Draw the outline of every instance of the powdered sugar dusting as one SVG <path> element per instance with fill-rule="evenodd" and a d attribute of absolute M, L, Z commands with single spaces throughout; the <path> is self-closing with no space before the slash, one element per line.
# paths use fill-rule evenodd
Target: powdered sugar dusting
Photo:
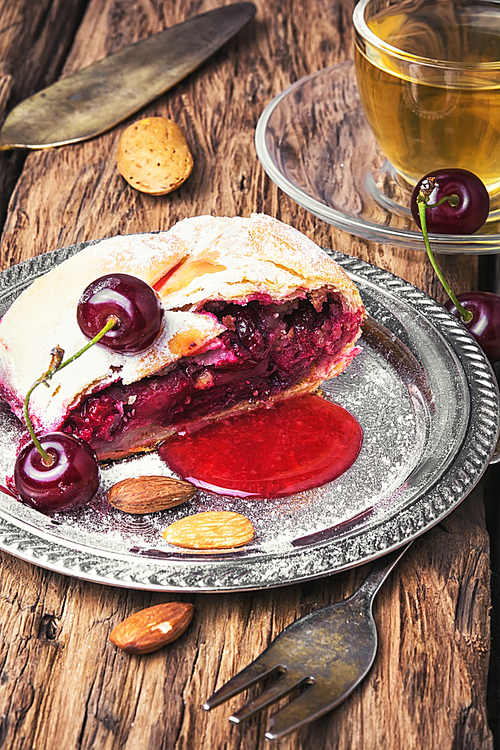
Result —
<path fill-rule="evenodd" d="M 260 298 L 283 300 L 304 296 L 306 289 L 328 288 L 339 293 L 346 308 L 362 307 L 358 292 L 339 265 L 304 235 L 267 216 L 257 215 L 250 218 L 197 217 L 179 222 L 167 232 L 113 237 L 87 246 L 39 278 L 16 299 L 0 323 L 0 378 L 5 393 L 21 417 L 23 399 L 31 385 L 48 368 L 52 347 L 59 346 L 69 357 L 88 343 L 77 324 L 76 312 L 80 296 L 89 283 L 103 275 L 115 272 L 133 274 L 160 290 L 165 311 L 163 333 L 145 354 L 123 356 L 102 346 L 92 347 L 80 360 L 77 368 L 64 369 L 54 375 L 49 388 L 36 388 L 31 398 L 31 413 L 35 427 L 48 431 L 60 428 L 72 407 L 76 407 L 84 397 L 120 380 L 128 384 L 162 371 L 181 358 L 196 352 L 220 334 L 222 326 L 196 313 L 208 299 L 246 300 Z M 177 287 L 163 281 L 180 279 Z M 27 341 L 36 342 L 36 346 L 26 346 Z"/>
<path fill-rule="evenodd" d="M 228 508 L 229 499 L 202 495 L 170 512 L 147 516 L 130 516 L 110 509 L 102 492 L 87 510 L 50 519 L 0 493 L 0 548 L 35 564 L 96 582 L 143 589 L 193 591 L 229 591 L 277 586 L 332 573 L 377 558 L 427 530 L 458 505 L 482 476 L 498 440 L 500 405 L 495 379 L 478 346 L 450 314 L 422 292 L 390 274 L 358 260 L 334 252 L 334 257 L 349 271 L 361 291 L 368 311 L 379 323 L 365 326 L 361 353 L 348 370 L 325 389 L 357 415 L 365 431 L 363 462 L 370 479 L 357 475 L 358 462 L 335 483 L 283 501 L 238 503 L 254 519 L 258 535 L 252 545 L 216 554 L 183 552 L 159 540 L 159 532 L 174 518 L 209 507 Z M 20 290 L 34 278 L 82 248 L 76 245 L 27 261 L 0 274 L 0 310 L 4 313 Z M 0 472 L 11 475 L 20 426 L 5 404 L 0 404 Z M 116 464 L 103 471 L 103 482 L 109 483 L 122 476 L 167 471 L 154 454 Z M 349 515 L 357 508 L 365 508 L 356 516 Z"/>
<path fill-rule="evenodd" d="M 164 541 L 161 533 L 169 524 L 189 514 L 213 510 L 232 510 L 243 514 L 251 520 L 256 530 L 255 539 L 246 547 L 246 551 L 277 553 L 293 547 L 297 540 L 332 528 L 369 512 L 383 501 L 396 500 L 397 491 L 414 467 L 419 444 L 425 439 L 425 425 L 405 385 L 381 355 L 365 344 L 361 353 L 341 376 L 325 384 L 323 391 L 325 397 L 335 401 L 351 412 L 359 420 L 364 432 L 364 441 L 358 460 L 344 475 L 330 484 L 290 497 L 273 500 L 245 500 L 199 492 L 194 499 L 170 510 L 144 516 L 130 516 L 108 506 L 105 492 L 120 479 L 145 475 L 173 475 L 155 452 L 104 466 L 101 471 L 101 488 L 97 496 L 87 508 L 71 514 L 66 513 L 56 514 L 53 519 L 42 518 L 42 523 L 60 538 L 86 544 L 100 550 L 128 553 L 130 549 L 180 552 Z M 17 517 L 34 516 L 40 522 L 40 515 L 8 498 L 2 500 Z M 2 451 L 3 471 L 8 472 L 13 460 L 13 450 L 6 462 L 6 451 Z M 374 404 L 384 405 L 379 409 L 373 409 Z M 6 439 L 6 429 L 2 424 L 2 431 Z"/>

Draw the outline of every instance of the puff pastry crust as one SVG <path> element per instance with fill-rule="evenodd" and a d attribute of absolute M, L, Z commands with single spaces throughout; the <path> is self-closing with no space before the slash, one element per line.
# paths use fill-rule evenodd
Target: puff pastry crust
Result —
<path fill-rule="evenodd" d="M 47 369 L 52 348 L 58 344 L 69 356 L 87 343 L 76 322 L 76 309 L 81 293 L 90 282 L 105 274 L 120 272 L 138 276 L 156 289 L 164 306 L 163 332 L 149 350 L 139 355 L 122 355 L 95 345 L 77 361 L 54 376 L 48 389 L 40 385 L 31 396 L 30 409 L 35 429 L 46 432 L 61 429 L 74 432 L 70 416 L 93 398 L 121 398 L 130 422 L 137 398 L 144 399 L 143 383 L 155 390 L 157 384 L 182 372 L 183 376 L 195 369 L 193 396 L 206 395 L 221 372 L 234 372 L 238 367 L 235 344 L 231 352 L 226 342 L 237 337 L 239 309 L 249 308 L 270 327 L 279 318 L 281 328 L 274 338 L 295 336 L 293 321 L 284 325 L 299 305 L 305 305 L 321 318 L 321 310 L 336 308 L 339 321 L 331 340 L 305 371 L 302 362 L 298 379 L 281 377 L 282 386 L 246 393 L 241 389 L 224 403 L 219 399 L 216 406 L 208 404 L 204 415 L 198 406 L 190 417 L 187 407 L 174 407 L 177 421 L 149 427 L 144 420 L 119 436 L 111 431 L 94 445 L 101 459 L 118 458 L 138 450 L 148 449 L 186 423 L 196 422 L 316 389 L 323 380 L 341 373 L 355 354 L 364 310 L 358 290 L 339 265 L 302 233 L 266 215 L 253 215 L 249 218 L 227 218 L 206 216 L 184 219 L 165 232 L 112 237 L 87 247 L 34 282 L 13 304 L 0 323 L 0 391 L 21 420 L 24 396 L 31 385 Z M 248 370 L 253 361 L 249 355 L 243 366 Z M 179 414 L 187 408 L 184 422 Z M 121 395 L 109 388 L 115 384 Z M 311 328 L 307 336 L 318 336 Z"/>

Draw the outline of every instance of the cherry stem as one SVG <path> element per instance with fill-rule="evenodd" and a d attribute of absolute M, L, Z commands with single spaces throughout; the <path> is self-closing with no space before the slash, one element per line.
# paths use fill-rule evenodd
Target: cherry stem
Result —
<path fill-rule="evenodd" d="M 427 208 L 434 208 L 439 206 L 446 202 L 450 203 L 451 206 L 456 207 L 459 203 L 459 197 L 455 194 L 451 194 L 453 195 L 445 196 L 436 203 L 427 203 Z"/>
<path fill-rule="evenodd" d="M 113 328 L 119 323 L 119 319 L 115 316 L 111 315 L 108 319 L 106 324 L 101 331 L 76 353 L 60 364 L 54 372 L 58 372 L 59 371 L 77 359 L 90 348 L 97 343 Z M 48 378 L 52 377 L 53 372 Z"/>
<path fill-rule="evenodd" d="M 429 242 L 426 221 L 426 208 L 428 204 L 428 196 L 421 193 L 417 197 L 417 203 L 424 241 L 429 259 L 433 268 L 443 287 L 451 300 L 456 307 L 460 314 L 464 323 L 470 322 L 473 318 L 473 314 L 462 306 L 453 292 L 437 264 Z M 453 195 L 451 196 L 446 196 L 435 204 L 429 204 L 429 208 L 439 205 L 448 199 L 452 206 L 458 204 L 458 197 Z M 456 202 L 449 199 L 457 198 Z"/>
<path fill-rule="evenodd" d="M 52 358 L 48 370 L 41 377 L 37 379 L 27 392 L 24 402 L 24 416 L 28 431 L 32 440 L 40 454 L 45 465 L 49 468 L 55 462 L 55 458 L 45 451 L 37 437 L 34 430 L 29 413 L 29 401 L 32 393 L 39 384 L 43 383 L 49 388 L 48 382 L 55 374 L 78 358 L 90 348 L 101 340 L 104 336 L 107 333 L 119 323 L 119 319 L 114 316 L 110 316 L 102 330 L 83 347 L 65 361 L 63 361 L 64 351 L 59 347 L 55 347 L 50 354 Z"/>

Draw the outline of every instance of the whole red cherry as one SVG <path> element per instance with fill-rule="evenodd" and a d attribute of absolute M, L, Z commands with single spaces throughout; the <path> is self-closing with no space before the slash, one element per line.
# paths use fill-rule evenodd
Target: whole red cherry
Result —
<path fill-rule="evenodd" d="M 14 471 L 14 481 L 17 491 L 23 502 L 46 514 L 64 510 L 72 510 L 88 503 L 97 491 L 99 483 L 99 472 L 97 460 L 94 452 L 88 444 L 68 434 L 56 432 L 42 436 L 39 443 L 54 462 L 48 466 L 34 443 L 30 442 L 20 452 L 16 460 Z"/>
<path fill-rule="evenodd" d="M 417 198 L 423 183 L 431 177 L 434 184 L 434 189 L 429 197 L 429 201 L 426 207 L 426 222 L 428 231 L 432 233 L 453 234 L 471 234 L 477 231 L 485 222 L 489 213 L 490 204 L 488 192 L 482 181 L 475 175 L 467 170 L 461 169 L 440 169 L 429 173 L 420 179 L 413 191 L 411 199 L 411 210 L 417 225 L 421 227 Z M 455 206 L 447 200 L 434 207 L 444 196 L 457 196 L 458 201 Z"/>
<path fill-rule="evenodd" d="M 158 295 L 147 283 L 136 277 L 126 274 L 116 273 L 100 277 L 87 286 L 80 298 L 77 309 L 77 320 L 80 328 L 85 336 L 92 339 L 104 328 L 111 317 L 116 317 L 117 324 L 100 339 L 99 344 L 118 352 L 126 354 L 140 353 L 151 346 L 161 331 L 163 316 L 162 308 Z"/>

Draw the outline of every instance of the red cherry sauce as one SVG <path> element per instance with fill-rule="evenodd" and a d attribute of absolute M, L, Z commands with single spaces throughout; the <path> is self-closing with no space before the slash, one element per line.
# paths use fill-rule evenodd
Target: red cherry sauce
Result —
<path fill-rule="evenodd" d="M 266 498 L 278 498 L 322 485 L 337 478 L 351 466 L 359 454 L 363 436 L 361 427 L 354 417 L 343 408 L 316 395 L 307 395 L 282 401 L 271 408 L 264 408 L 212 423 L 196 432 L 177 436 L 164 443 L 159 450 L 160 456 L 174 472 L 199 487 L 215 493 L 239 497 Z"/>

